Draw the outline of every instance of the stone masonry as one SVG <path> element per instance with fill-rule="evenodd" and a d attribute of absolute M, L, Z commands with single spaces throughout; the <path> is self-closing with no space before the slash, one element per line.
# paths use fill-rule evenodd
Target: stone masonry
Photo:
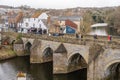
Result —
<path fill-rule="evenodd" d="M 28 35 L 24 35 L 21 37 L 23 41 L 24 49 L 25 47 L 25 46 L 28 42 L 31 43 L 32 46 L 30 52 L 31 52 L 30 57 L 30 62 L 33 63 L 43 63 L 51 61 L 53 61 L 53 72 L 54 74 L 63 73 L 67 73 L 78 70 L 83 68 L 87 68 L 87 80 L 105 80 L 103 79 L 107 76 L 107 72 L 108 68 L 109 67 L 113 64 L 117 62 L 120 62 L 120 42 L 119 38 L 115 38 L 113 41 L 109 42 L 105 40 L 107 38 L 103 37 L 99 37 L 102 39 L 100 40 L 92 40 L 90 36 L 88 36 L 89 38 L 86 37 L 85 39 L 81 40 L 73 38 L 68 36 L 64 37 L 65 36 L 60 37 L 56 37 L 43 35 L 39 36 L 41 35 L 35 36 L 37 35 L 31 35 L 33 36 L 26 34 Z M 74 55 L 77 55 L 75 54 L 79 54 L 84 60 L 87 65 L 85 66 L 79 65 L 81 66 L 75 67 L 74 67 L 71 69 L 69 69 L 69 62 Z M 49 50 L 53 56 L 49 57 L 47 57 L 45 56 L 50 56 L 49 54 Z M 46 58 L 46 61 L 44 57 L 44 55 Z M 45 51 L 48 49 L 48 52 Z M 5 33 L 4 35 L 6 35 Z"/>

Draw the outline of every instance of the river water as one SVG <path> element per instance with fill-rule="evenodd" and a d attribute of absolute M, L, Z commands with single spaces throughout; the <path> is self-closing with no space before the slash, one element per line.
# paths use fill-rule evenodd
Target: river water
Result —
<path fill-rule="evenodd" d="M 16 75 L 18 71 L 22 71 L 26 73 L 27 73 L 27 80 L 87 80 L 86 77 L 87 79 L 86 71 L 87 71 L 86 69 L 82 69 L 82 70 L 71 73 L 64 75 L 66 74 L 62 75 L 64 74 L 54 75 L 52 73 L 53 71 L 52 62 L 43 64 L 30 64 L 29 61 L 29 57 L 16 57 L 18 58 L 13 58 L 8 60 L 2 61 L 0 61 L 0 80 L 16 80 Z"/>

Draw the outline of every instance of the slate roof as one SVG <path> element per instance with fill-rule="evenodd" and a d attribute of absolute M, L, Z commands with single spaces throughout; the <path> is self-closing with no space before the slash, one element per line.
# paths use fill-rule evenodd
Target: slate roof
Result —
<path fill-rule="evenodd" d="M 68 20 L 68 19 L 72 21 L 81 21 L 79 20 L 83 17 L 77 16 L 61 16 L 57 18 L 59 19 L 57 20 L 63 21 Z"/>

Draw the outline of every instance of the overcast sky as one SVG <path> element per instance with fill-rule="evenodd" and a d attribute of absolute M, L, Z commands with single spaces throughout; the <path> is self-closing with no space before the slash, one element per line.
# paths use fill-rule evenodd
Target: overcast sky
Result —
<path fill-rule="evenodd" d="M 58 9 L 68 8 L 79 7 L 102 7 L 115 6 L 119 6 L 120 4 L 120 0 L 0 0 L 0 5 L 8 5 L 16 7 L 17 6 L 26 5 L 30 6 L 34 8 L 52 8 L 55 9 L 53 8 Z"/>

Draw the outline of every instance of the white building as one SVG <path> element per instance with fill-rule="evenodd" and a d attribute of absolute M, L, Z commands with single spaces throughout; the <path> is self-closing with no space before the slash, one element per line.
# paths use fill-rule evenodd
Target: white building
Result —
<path fill-rule="evenodd" d="M 105 36 L 109 34 L 107 33 L 106 29 L 108 25 L 107 23 L 98 23 L 96 24 L 91 25 L 91 32 L 88 34 L 92 35 L 96 35 L 94 34 L 99 35 Z"/>
<path fill-rule="evenodd" d="M 18 23 L 19 29 L 18 33 L 19 32 L 27 33 L 30 28 L 36 28 L 37 30 L 41 28 L 42 30 L 46 30 L 48 32 L 47 20 L 48 16 L 46 13 L 42 13 L 38 18 L 25 18 L 23 19 L 23 23 Z"/>

